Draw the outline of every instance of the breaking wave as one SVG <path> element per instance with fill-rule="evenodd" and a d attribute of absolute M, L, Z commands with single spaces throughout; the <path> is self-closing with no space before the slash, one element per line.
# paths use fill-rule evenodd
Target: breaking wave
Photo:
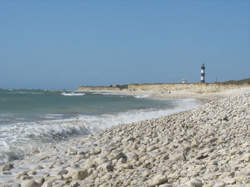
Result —
<path fill-rule="evenodd" d="M 69 93 L 64 92 L 62 93 L 61 94 L 61 95 L 66 96 L 83 96 L 86 94 L 84 93 L 77 93 L 73 92 Z"/>
<path fill-rule="evenodd" d="M 92 132 L 98 131 L 118 125 L 122 124 L 126 124 L 138 121 L 146 120 L 156 118 L 194 108 L 199 105 L 195 100 L 191 99 L 186 99 L 182 100 L 175 100 L 175 107 L 166 109 L 151 109 L 131 110 L 126 112 L 122 112 L 114 114 L 90 115 L 79 115 L 76 117 L 68 119 L 50 120 L 43 121 L 27 122 L 15 123 L 11 125 L 0 125 L 0 164 L 1 166 L 1 161 L 4 162 L 21 158 L 27 153 L 40 146 L 47 143 L 54 143 L 72 137 L 80 135 L 86 135 Z M 48 120 L 51 116 L 53 118 L 56 116 L 48 113 Z"/>

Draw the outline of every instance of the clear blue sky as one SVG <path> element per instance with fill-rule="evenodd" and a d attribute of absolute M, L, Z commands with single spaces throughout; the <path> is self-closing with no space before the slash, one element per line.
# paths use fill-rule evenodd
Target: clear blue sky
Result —
<path fill-rule="evenodd" d="M 102 85 L 136 83 L 180 82 L 183 78 L 187 78 L 190 82 L 200 81 L 200 67 L 202 63 L 206 64 L 207 82 L 214 82 L 217 76 L 220 81 L 232 79 L 240 79 L 250 77 L 250 0 L 244 0 L 155 0 L 115 0 L 111 1 L 79 0 L 21 0 L 0 0 L 0 87 L 7 88 L 75 89 L 80 85 Z"/>

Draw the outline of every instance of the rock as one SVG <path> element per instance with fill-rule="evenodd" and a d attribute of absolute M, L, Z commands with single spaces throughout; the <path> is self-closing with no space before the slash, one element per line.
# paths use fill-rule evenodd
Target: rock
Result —
<path fill-rule="evenodd" d="M 40 170 L 44 169 L 44 167 L 39 165 L 35 167 L 34 166 L 33 170 Z"/>
<path fill-rule="evenodd" d="M 148 146 L 146 150 L 148 151 L 146 152 L 150 152 L 156 150 L 154 149 L 158 149 L 158 147 L 154 145 L 150 146 Z"/>
<path fill-rule="evenodd" d="M 127 157 L 123 152 L 118 153 L 115 158 L 115 159 L 120 160 L 121 159 L 123 163 L 126 163 L 128 158 Z"/>
<path fill-rule="evenodd" d="M 107 174 L 105 175 L 101 178 L 105 181 L 107 181 L 111 179 L 112 177 L 112 175 L 111 174 Z"/>
<path fill-rule="evenodd" d="M 38 173 L 34 170 L 32 170 L 28 172 L 28 175 L 36 175 Z"/>
<path fill-rule="evenodd" d="M 132 152 L 129 152 L 127 155 L 128 160 L 131 161 L 137 161 L 139 158 L 137 154 Z"/>
<path fill-rule="evenodd" d="M 97 147 L 93 148 L 90 152 L 90 154 L 97 155 L 101 153 L 102 149 L 100 147 Z"/>
<path fill-rule="evenodd" d="M 184 152 L 179 151 L 181 152 L 177 152 L 171 155 L 170 156 L 170 160 L 174 162 L 177 161 L 181 161 L 186 160 L 186 158 L 184 154 L 182 153 Z"/>
<path fill-rule="evenodd" d="M 60 175 L 64 175 L 68 173 L 68 170 L 64 169 L 61 170 L 56 174 Z"/>
<path fill-rule="evenodd" d="M 119 163 L 117 167 L 123 169 L 133 169 L 133 166 L 131 164 L 125 163 L 121 163 L 120 165 Z"/>
<path fill-rule="evenodd" d="M 21 178 L 19 179 L 24 181 L 25 180 L 29 180 L 33 179 L 33 177 L 28 175 L 23 175 L 20 177 Z"/>
<path fill-rule="evenodd" d="M 9 171 L 3 171 L 2 174 L 5 175 L 10 175 L 13 174 Z"/>
<path fill-rule="evenodd" d="M 198 179 L 193 179 L 187 183 L 187 186 L 190 187 L 202 187 L 203 185 L 202 181 Z"/>
<path fill-rule="evenodd" d="M 112 172 L 114 168 L 114 167 L 111 162 L 108 163 L 107 164 L 106 162 L 105 167 L 108 172 Z"/>
<path fill-rule="evenodd" d="M 150 170 L 148 169 L 144 169 L 142 172 L 142 176 L 144 177 L 148 177 L 150 174 Z"/>
<path fill-rule="evenodd" d="M 229 121 L 228 116 L 224 116 L 222 120 L 227 121 Z"/>
<path fill-rule="evenodd" d="M 6 164 L 2 167 L 2 171 L 8 171 L 14 168 L 14 165 L 12 163 L 8 163 Z"/>
<path fill-rule="evenodd" d="M 42 185 L 45 181 L 44 177 L 39 177 L 34 180 L 37 182 L 37 183 Z"/>
<path fill-rule="evenodd" d="M 52 181 L 45 181 L 41 187 L 54 187 L 52 185 Z"/>
<path fill-rule="evenodd" d="M 158 185 L 160 185 L 168 182 L 168 180 L 167 176 L 160 174 L 156 174 L 158 175 L 155 175 L 152 179 L 148 181 L 148 185 L 151 187 Z"/>
<path fill-rule="evenodd" d="M 79 187 L 80 185 L 77 181 L 73 181 L 70 185 L 70 187 Z"/>
<path fill-rule="evenodd" d="M 217 187 L 225 187 L 226 185 L 224 182 L 220 181 L 217 182 L 212 186 Z"/>
<path fill-rule="evenodd" d="M 104 163 L 108 162 L 108 158 L 106 157 L 97 157 L 94 161 L 94 162 L 96 165 L 100 165 Z"/>
<path fill-rule="evenodd" d="M 23 171 L 19 173 L 18 173 L 16 177 L 16 179 L 20 179 L 21 177 L 25 175 L 28 176 L 27 172 L 28 173 L 27 171 Z"/>
<path fill-rule="evenodd" d="M 247 153 L 243 155 L 241 159 L 241 160 L 246 162 L 250 162 L 250 153 Z"/>
<path fill-rule="evenodd" d="M 250 176 L 250 164 L 249 167 L 246 168 L 241 170 L 240 173 L 241 175 L 246 176 Z"/>
<path fill-rule="evenodd" d="M 0 187 L 21 187 L 21 184 L 16 183 L 14 184 L 10 183 L 6 183 L 4 184 L 0 184 Z"/>
<path fill-rule="evenodd" d="M 68 170 L 68 174 L 64 177 L 67 178 L 72 178 L 74 180 L 82 180 L 86 178 L 87 176 L 88 178 L 88 173 L 87 169 L 83 169 L 71 168 L 66 169 Z"/>
<path fill-rule="evenodd" d="M 92 168 L 96 168 L 96 163 L 94 159 L 90 158 L 86 160 L 81 166 L 82 167 L 88 169 Z"/>
<path fill-rule="evenodd" d="M 41 187 L 41 184 L 39 184 L 33 180 L 26 180 L 22 182 L 21 185 L 23 187 Z"/>
<path fill-rule="evenodd" d="M 233 178 L 231 177 L 227 177 L 223 179 L 223 182 L 228 185 L 229 184 L 235 184 L 236 182 L 237 181 Z"/>
<path fill-rule="evenodd" d="M 48 155 L 44 156 L 43 157 L 38 160 L 41 161 L 51 158 L 50 157 L 49 155 Z"/>
<path fill-rule="evenodd" d="M 208 154 L 202 154 L 196 157 L 197 160 L 201 160 L 207 158 L 208 156 Z"/>
<path fill-rule="evenodd" d="M 50 176 L 46 178 L 45 177 L 45 181 L 42 186 L 43 187 L 53 187 L 56 185 L 52 184 L 57 180 L 59 179 L 55 176 Z"/>
<path fill-rule="evenodd" d="M 173 187 L 173 185 L 171 184 L 161 184 L 163 185 L 159 185 L 159 187 Z"/>
<path fill-rule="evenodd" d="M 198 140 L 194 139 L 193 140 L 191 143 L 191 147 L 198 147 L 200 143 L 199 142 Z"/>

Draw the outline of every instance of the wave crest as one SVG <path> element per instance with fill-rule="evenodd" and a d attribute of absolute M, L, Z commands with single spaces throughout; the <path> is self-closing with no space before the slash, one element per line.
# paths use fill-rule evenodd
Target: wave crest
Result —
<path fill-rule="evenodd" d="M 84 93 L 73 93 L 75 92 L 68 93 L 65 92 L 61 93 L 61 95 L 66 96 L 83 96 L 86 94 Z"/>
<path fill-rule="evenodd" d="M 47 143 L 52 143 L 69 138 L 70 137 L 78 135 L 86 135 L 92 132 L 100 131 L 113 126 L 124 124 L 132 123 L 138 121 L 146 120 L 156 118 L 194 108 L 200 105 L 192 99 L 185 99 L 183 100 L 176 100 L 173 108 L 163 109 L 160 110 L 152 109 L 130 110 L 130 111 L 113 114 L 91 115 L 80 115 L 76 118 L 55 120 L 40 121 L 32 122 L 28 122 L 18 123 L 10 125 L 4 125 L 0 126 L 0 160 L 9 161 L 9 159 L 15 159 L 31 151 L 34 147 L 38 147 Z"/>

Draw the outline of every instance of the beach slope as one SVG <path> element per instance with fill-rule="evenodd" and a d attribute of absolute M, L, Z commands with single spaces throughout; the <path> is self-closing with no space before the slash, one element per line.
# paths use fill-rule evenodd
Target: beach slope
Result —
<path fill-rule="evenodd" d="M 117 126 L 99 133 L 92 134 L 84 137 L 74 139 L 64 144 L 56 145 L 46 151 L 36 151 L 30 157 L 23 160 L 7 164 L 1 168 L 2 174 L 11 173 L 17 168 L 21 168 L 28 165 L 34 166 L 27 170 L 21 170 L 8 181 L 5 181 L 5 185 L 16 183 L 26 187 L 31 186 L 106 186 L 159 186 L 163 187 L 178 186 L 250 186 L 250 95 L 249 88 L 236 94 L 227 94 L 222 98 L 216 98 L 209 102 L 195 109 L 175 114 L 160 118 L 124 125 Z"/>

